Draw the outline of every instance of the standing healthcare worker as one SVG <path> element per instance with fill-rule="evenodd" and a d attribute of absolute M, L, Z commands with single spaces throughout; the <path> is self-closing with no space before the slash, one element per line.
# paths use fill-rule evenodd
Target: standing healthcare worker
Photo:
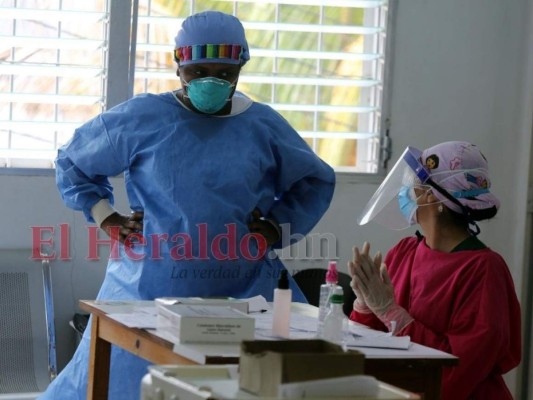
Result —
<path fill-rule="evenodd" d="M 328 208 L 334 191 L 335 179 L 333 170 L 316 155 L 284 118 L 268 106 L 255 102 L 235 90 L 241 67 L 251 58 L 243 27 L 236 17 L 218 12 L 209 11 L 187 17 L 175 39 L 175 57 L 182 90 L 156 95 L 143 93 L 98 116 L 77 129 L 71 141 L 60 149 L 56 160 L 58 188 L 66 204 L 73 209 L 82 210 L 85 216 L 120 241 L 114 249 L 120 257 L 111 258 L 97 299 L 152 299 L 164 296 L 228 296 L 241 299 L 261 294 L 270 302 L 281 271 L 286 268 L 270 249 L 290 244 L 290 238 L 279 236 L 288 231 L 291 238 L 308 234 Z M 73 358 L 40 399 L 86 399 L 90 329 L 87 330 Z M 111 362 L 109 399 L 139 400 L 141 380 L 149 363 L 113 346 Z M 113 195 L 108 178 L 123 173 L 132 215 L 124 216 L 112 209 Z M 304 296 L 290 277 L 294 301 L 306 302 Z M 130 241 L 127 236 L 133 233 L 136 239 Z"/>
<path fill-rule="evenodd" d="M 450 353 L 460 358 L 458 366 L 443 369 L 442 400 L 502 400 L 513 399 L 501 375 L 519 365 L 521 354 L 521 314 L 512 279 L 508 267 L 500 255 L 484 245 L 477 237 L 480 231 L 476 221 L 492 218 L 499 208 L 499 201 L 491 192 L 487 161 L 475 144 L 455 141 L 439 144 L 422 152 L 409 146 L 369 202 L 358 221 L 361 225 L 373 220 L 393 229 L 401 229 L 419 223 L 424 235 L 404 238 L 387 253 L 383 265 L 379 252 L 371 258 L 369 244 L 365 242 L 361 250 L 354 248 L 354 260 L 348 264 L 352 278 L 352 286 L 357 297 L 351 319 L 376 329 L 388 330 L 397 335 L 409 335 L 414 342 Z"/>

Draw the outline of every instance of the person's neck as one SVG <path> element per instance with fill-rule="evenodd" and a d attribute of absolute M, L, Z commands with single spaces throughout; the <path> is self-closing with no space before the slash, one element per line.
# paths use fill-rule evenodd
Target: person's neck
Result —
<path fill-rule="evenodd" d="M 469 232 L 462 227 L 453 226 L 455 227 L 447 226 L 445 227 L 434 224 L 432 226 L 422 227 L 424 234 L 427 246 L 433 250 L 449 253 L 453 251 L 456 247 L 466 239 L 471 236 Z"/>

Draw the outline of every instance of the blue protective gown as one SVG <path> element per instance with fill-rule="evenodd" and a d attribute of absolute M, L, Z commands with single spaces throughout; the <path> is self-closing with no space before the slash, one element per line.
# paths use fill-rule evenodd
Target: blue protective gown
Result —
<path fill-rule="evenodd" d="M 240 110 L 228 116 L 218 117 L 191 112 L 179 102 L 174 93 L 142 94 L 100 115 L 77 129 L 71 141 L 60 149 L 56 160 L 58 188 L 67 206 L 83 212 L 92 223 L 91 208 L 104 197 L 113 202 L 112 188 L 107 177 L 124 173 L 128 199 L 132 210 L 144 211 L 144 244 L 137 245 L 127 254 L 121 244 L 119 259 L 110 259 L 98 299 L 151 299 L 164 296 L 227 296 L 242 298 L 260 295 L 271 301 L 283 264 L 271 251 L 258 260 L 259 250 L 247 227 L 252 212 L 256 207 L 265 215 L 290 228 L 291 238 L 306 235 L 316 224 L 328 208 L 333 194 L 335 179 L 333 170 L 316 155 L 282 117 L 268 106 L 252 102 L 238 92 L 234 97 L 234 106 L 240 103 Z M 40 399 L 86 399 L 86 392 L 90 328 L 88 328 L 73 358 Z M 111 360 L 110 399 L 139 400 L 140 381 L 149 363 L 113 346 Z M 306 302 L 305 298 L 292 279 L 293 301 Z"/>

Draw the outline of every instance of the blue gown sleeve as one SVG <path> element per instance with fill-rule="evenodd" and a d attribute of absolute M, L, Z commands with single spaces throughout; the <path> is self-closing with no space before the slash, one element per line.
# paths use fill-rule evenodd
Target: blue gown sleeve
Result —
<path fill-rule="evenodd" d="M 109 138 L 103 118 L 99 116 L 77 129 L 72 139 L 58 150 L 58 154 L 55 161 L 56 167 L 56 184 L 63 200 L 69 208 L 83 211 L 88 222 L 94 222 L 90 212 L 92 207 L 102 199 L 108 199 L 112 206 L 114 202 L 113 189 L 107 177 L 118 175 L 126 169 L 124 162 L 122 162 Z"/>
<path fill-rule="evenodd" d="M 335 189 L 335 173 L 329 165 L 319 158 L 301 137 L 286 123 L 285 129 L 279 131 L 276 140 L 275 152 L 278 159 L 278 175 L 275 201 L 269 212 L 269 216 L 275 219 L 281 226 L 284 234 L 288 231 L 283 228 L 283 224 L 290 224 L 291 241 L 283 240 L 275 244 L 276 249 L 297 242 L 299 235 L 305 236 L 317 224 L 329 207 Z"/>

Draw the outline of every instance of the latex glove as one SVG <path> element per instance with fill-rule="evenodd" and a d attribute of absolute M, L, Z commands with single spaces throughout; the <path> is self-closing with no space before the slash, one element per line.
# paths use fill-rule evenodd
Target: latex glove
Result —
<path fill-rule="evenodd" d="M 355 263 L 354 274 L 355 283 L 363 296 L 368 307 L 376 314 L 385 311 L 394 301 L 394 290 L 387 273 L 385 264 L 381 264 L 377 268 L 373 260 L 369 255 L 365 248 L 367 243 L 363 247 L 363 253 L 356 248 L 356 257 L 358 261 Z"/>
<path fill-rule="evenodd" d="M 354 266 L 354 280 L 355 285 L 363 296 L 365 302 L 368 307 L 388 328 L 393 333 L 400 331 L 413 321 L 413 319 L 406 310 L 396 304 L 394 296 L 394 289 L 386 268 L 386 265 L 382 262 L 378 269 L 374 260 L 370 257 L 366 247 L 369 244 L 365 242 L 362 253 L 357 248 L 356 253 L 358 262 Z"/>
<path fill-rule="evenodd" d="M 355 273 L 356 265 L 361 264 L 361 254 L 364 254 L 365 256 L 369 257 L 370 246 L 368 242 L 365 242 L 362 249 L 362 253 L 361 253 L 357 247 L 353 247 L 353 260 L 348 263 L 348 269 L 349 275 L 353 278 L 350 285 L 355 294 L 356 298 L 353 305 L 354 310 L 360 313 L 372 313 L 371 309 L 367 306 L 360 288 L 359 287 L 355 278 Z M 379 270 L 382 260 L 382 256 L 380 252 L 377 252 L 373 259 L 373 262 L 376 269 Z"/>

